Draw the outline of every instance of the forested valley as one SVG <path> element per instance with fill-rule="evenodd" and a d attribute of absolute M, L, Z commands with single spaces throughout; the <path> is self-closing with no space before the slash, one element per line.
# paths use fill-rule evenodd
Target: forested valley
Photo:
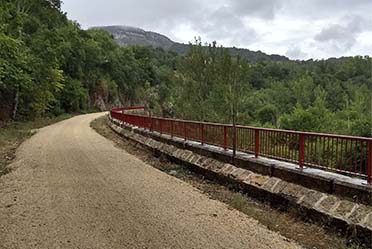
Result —
<path fill-rule="evenodd" d="M 199 38 L 192 42 L 189 52 L 184 56 L 158 48 L 134 46 L 119 46 L 110 34 L 98 29 L 84 30 L 76 23 L 69 20 L 61 10 L 61 2 L 57 0 L 0 0 L 0 120 L 31 120 L 37 117 L 56 116 L 65 113 L 75 113 L 108 109 L 114 106 L 142 104 L 149 108 L 154 115 L 196 120 L 230 123 L 234 117 L 239 124 L 287 129 L 365 136 L 372 137 L 372 59 L 368 56 L 348 57 L 336 59 L 299 61 L 263 61 L 255 62 L 231 56 L 228 51 L 215 43 L 205 45 Z"/>

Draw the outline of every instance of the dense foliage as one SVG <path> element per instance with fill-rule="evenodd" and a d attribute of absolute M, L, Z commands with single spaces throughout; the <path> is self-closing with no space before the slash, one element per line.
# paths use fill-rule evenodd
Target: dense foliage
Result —
<path fill-rule="evenodd" d="M 171 117 L 221 122 L 232 122 L 236 119 L 236 123 L 280 128 L 368 136 L 372 134 L 372 59 L 368 57 L 354 57 L 314 61 L 278 61 L 252 62 L 230 55 L 230 51 L 212 44 L 205 46 L 198 39 L 190 48 L 187 54 L 183 55 L 147 47 L 120 47 L 109 34 L 101 30 L 82 30 L 78 24 L 68 20 L 65 14 L 61 12 L 59 0 L 0 0 L 0 119 L 28 119 L 39 116 L 82 111 L 94 108 L 106 109 L 114 105 L 146 104 L 155 114 Z"/>
<path fill-rule="evenodd" d="M 251 63 L 229 55 L 228 51 L 212 44 L 204 48 L 198 39 L 186 57 L 181 58 L 167 98 L 162 97 L 152 101 L 160 104 L 163 115 L 172 114 L 181 118 L 220 122 L 232 122 L 235 116 L 237 123 L 286 129 L 367 136 L 372 136 L 372 59 L 368 57 L 353 57 L 315 61 L 311 60 L 304 62 L 293 61 L 287 62 L 269 62 Z"/>
<path fill-rule="evenodd" d="M 93 108 L 107 109 L 110 105 L 130 104 L 138 101 L 141 91 L 145 85 L 152 86 L 160 81 L 163 73 L 159 65 L 170 65 L 174 63 L 168 59 L 175 59 L 174 55 L 170 56 L 166 53 L 157 54 L 156 50 L 138 47 L 120 47 L 107 32 L 96 30 L 82 31 L 77 23 L 69 21 L 60 9 L 61 2 L 57 0 L 0 0 L 0 120 L 9 119 L 27 119 L 38 116 L 68 112 L 76 112 Z"/>

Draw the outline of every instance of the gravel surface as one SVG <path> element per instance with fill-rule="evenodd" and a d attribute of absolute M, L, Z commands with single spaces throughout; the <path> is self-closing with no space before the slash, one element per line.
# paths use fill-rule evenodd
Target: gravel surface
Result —
<path fill-rule="evenodd" d="M 218 201 L 210 199 L 195 188 L 148 165 L 133 156 L 114 146 L 112 142 L 99 135 L 88 126 L 93 119 L 104 115 L 100 113 L 78 116 L 42 129 L 18 149 L 16 161 L 11 165 L 12 172 L 0 178 L 0 248 L 258 248 L 300 248 L 297 244 L 269 230 L 256 221 Z"/>

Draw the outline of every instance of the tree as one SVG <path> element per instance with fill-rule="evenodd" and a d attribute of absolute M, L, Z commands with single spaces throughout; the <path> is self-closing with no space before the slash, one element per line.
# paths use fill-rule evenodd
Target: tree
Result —
<path fill-rule="evenodd" d="M 275 127 L 277 123 L 278 110 L 277 109 L 274 105 L 270 104 L 268 104 L 263 107 L 259 109 L 258 110 L 256 116 L 257 114 L 257 118 L 262 125 L 269 124 Z"/>
<path fill-rule="evenodd" d="M 317 120 L 312 113 L 309 112 L 300 107 L 296 107 L 292 113 L 281 116 L 279 120 L 280 128 L 289 130 L 306 131 L 315 131 L 318 126 Z"/>
<path fill-rule="evenodd" d="M 24 48 L 22 43 L 10 37 L 0 33 L 0 94 L 1 98 L 6 103 L 2 103 L 5 107 L 9 107 L 8 112 L 9 112 L 11 108 L 11 115 L 13 119 L 17 118 L 20 95 L 27 93 L 30 87 L 31 81 L 31 75 L 28 73 L 29 69 L 28 65 L 27 56 Z"/>

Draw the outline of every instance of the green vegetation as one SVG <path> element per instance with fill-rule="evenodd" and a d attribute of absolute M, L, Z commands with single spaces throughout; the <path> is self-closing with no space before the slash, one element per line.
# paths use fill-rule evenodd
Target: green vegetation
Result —
<path fill-rule="evenodd" d="M 371 98 L 372 94 L 372 59 L 368 57 L 353 57 L 315 61 L 268 61 L 254 62 L 231 55 L 231 51 L 212 44 L 206 45 L 197 39 L 184 56 L 158 49 L 136 46 L 120 47 L 109 34 L 101 30 L 82 30 L 77 23 L 69 21 L 60 8 L 61 2 L 57 0 L 0 0 L 0 120 L 25 120 L 87 110 L 95 108 L 107 109 L 113 106 L 123 105 L 144 104 L 150 108 L 154 114 L 172 117 L 220 122 L 232 122 L 235 117 L 237 123 L 251 125 L 300 130 L 367 136 L 372 136 Z"/>
<path fill-rule="evenodd" d="M 199 40 L 185 57 L 181 58 L 177 69 L 170 94 L 165 98 L 151 101 L 160 104 L 162 111 L 171 105 L 172 109 L 163 114 L 172 113 L 180 118 L 231 123 L 236 116 L 237 123 L 286 129 L 354 135 L 372 137 L 372 59 L 368 57 L 351 57 L 347 58 L 300 62 L 267 62 L 251 63 L 238 57 L 231 57 L 227 51 L 212 44 L 204 48 Z"/>
<path fill-rule="evenodd" d="M 97 107 L 105 109 L 116 103 L 127 104 L 136 103 L 139 99 L 139 94 L 145 85 L 152 86 L 160 81 L 162 74 L 162 69 L 157 65 L 171 65 L 166 52 L 158 54 L 156 50 L 138 47 L 121 48 L 107 32 L 96 30 L 83 31 L 76 23 L 69 21 L 60 9 L 61 2 L 57 0 L 0 0 L 0 120 L 14 119 L 21 120 L 50 115 L 57 115 L 67 112 L 76 112 Z"/>
<path fill-rule="evenodd" d="M 5 167 L 9 163 L 14 159 L 15 155 L 15 151 L 22 142 L 34 134 L 34 130 L 69 118 L 73 116 L 72 114 L 64 114 L 56 117 L 50 118 L 37 118 L 32 121 L 22 122 L 13 122 L 0 124 L 0 176 L 7 173 L 10 169 Z"/>
<path fill-rule="evenodd" d="M 26 122 L 14 122 L 3 125 L 0 130 L 0 147 L 4 146 L 5 144 L 14 142 L 14 141 L 26 138 L 32 135 L 32 130 L 37 129 L 72 117 L 72 114 L 65 114 L 52 118 L 41 118 Z"/>

